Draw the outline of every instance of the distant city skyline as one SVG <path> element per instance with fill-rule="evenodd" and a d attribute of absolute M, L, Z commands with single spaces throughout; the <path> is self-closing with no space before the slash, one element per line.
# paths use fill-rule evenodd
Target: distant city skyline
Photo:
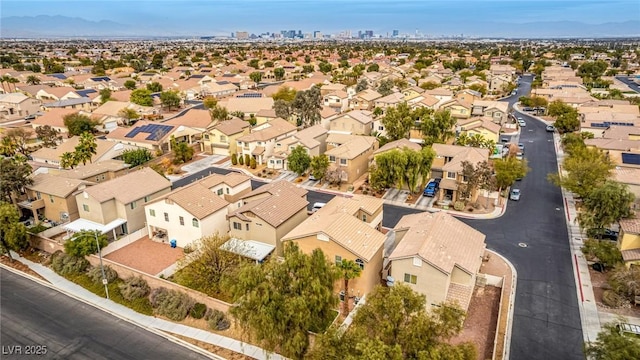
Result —
<path fill-rule="evenodd" d="M 162 35 L 229 35 L 233 32 L 244 31 L 257 34 L 285 30 L 302 30 L 303 34 L 321 30 L 322 34 L 344 31 L 372 30 L 375 34 L 385 35 L 396 30 L 401 34 L 414 34 L 416 30 L 423 34 L 434 36 L 447 35 L 483 36 L 498 35 L 506 37 L 518 32 L 518 27 L 529 23 L 546 22 L 546 29 L 538 29 L 547 36 L 554 31 L 552 23 L 572 21 L 588 24 L 619 23 L 630 21 L 640 21 L 640 0 L 590 0 L 576 1 L 520 0 L 451 0 L 447 1 L 413 0 L 386 1 L 376 0 L 352 0 L 348 1 L 328 0 L 222 0 L 209 1 L 201 0 L 112 1 L 96 0 L 2 0 L 2 18 L 40 15 L 77 17 L 91 21 L 111 21 L 129 26 L 150 36 L 155 31 Z M 563 29 L 558 26 L 558 35 L 563 37 Z"/>

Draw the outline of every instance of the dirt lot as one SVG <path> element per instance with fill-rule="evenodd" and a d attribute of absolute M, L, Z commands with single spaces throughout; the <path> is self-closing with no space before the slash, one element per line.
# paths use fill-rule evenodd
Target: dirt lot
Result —
<path fill-rule="evenodd" d="M 476 348 L 478 356 L 478 360 L 492 359 L 500 302 L 500 298 L 501 288 L 490 286 L 483 287 L 476 287 L 462 331 L 459 335 L 452 339 L 452 343 L 457 344 L 465 342 L 470 342 L 474 344 Z"/>
<path fill-rule="evenodd" d="M 157 242 L 150 240 L 148 236 L 144 237 L 128 245 L 105 256 L 105 258 L 141 271 L 154 276 L 184 257 L 183 249 L 179 248 L 171 248 L 169 244 Z"/>
<path fill-rule="evenodd" d="M 21 263 L 16 260 L 11 261 L 6 255 L 2 255 L 1 257 L 0 255 L 0 263 L 18 270 L 40 279 L 46 281 L 45 279 L 34 271 L 30 269 L 27 265 Z"/>
<path fill-rule="evenodd" d="M 605 290 L 610 289 L 610 287 L 607 282 L 607 273 L 602 273 L 595 271 L 589 266 L 589 270 L 595 298 L 599 311 L 610 313 L 623 316 L 636 317 L 640 317 L 640 306 L 634 306 L 630 304 L 624 307 L 615 309 L 607 307 L 602 301 L 602 296 Z"/>

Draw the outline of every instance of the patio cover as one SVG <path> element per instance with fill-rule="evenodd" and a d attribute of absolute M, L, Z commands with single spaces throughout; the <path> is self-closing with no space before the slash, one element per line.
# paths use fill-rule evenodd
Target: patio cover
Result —
<path fill-rule="evenodd" d="M 275 248 L 275 246 L 256 241 L 250 240 L 243 240 L 235 238 L 232 238 L 220 246 L 221 249 L 252 259 L 259 262 L 263 261 Z"/>
<path fill-rule="evenodd" d="M 105 225 L 100 224 L 86 219 L 80 218 L 63 226 L 63 230 L 64 229 L 71 232 L 78 232 L 84 230 L 88 230 L 93 231 L 97 230 L 104 234 L 125 223 L 127 220 L 119 218 L 112 221 Z"/>

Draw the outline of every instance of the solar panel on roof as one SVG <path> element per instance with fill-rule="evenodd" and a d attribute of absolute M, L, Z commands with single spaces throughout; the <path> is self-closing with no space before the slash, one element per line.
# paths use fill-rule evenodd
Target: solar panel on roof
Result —
<path fill-rule="evenodd" d="M 241 94 L 236 97 L 240 98 L 261 98 L 262 96 L 262 94 L 260 93 L 244 93 L 246 94 Z"/>
<path fill-rule="evenodd" d="M 219 85 L 225 85 L 230 83 L 227 81 L 220 81 L 216 83 Z"/>
<path fill-rule="evenodd" d="M 54 74 L 50 74 L 50 76 L 51 76 L 58 79 L 63 80 L 67 79 L 67 78 L 64 74 L 60 73 L 56 73 Z"/>
<path fill-rule="evenodd" d="M 110 78 L 105 76 L 106 77 L 98 77 L 90 78 L 92 81 L 97 82 L 104 81 L 108 81 L 112 80 Z"/>
<path fill-rule="evenodd" d="M 622 153 L 622 163 L 627 164 L 640 165 L 640 154 L 626 153 Z"/>
<path fill-rule="evenodd" d="M 199 79 L 204 78 L 205 75 L 193 75 L 189 78 L 194 78 Z"/>

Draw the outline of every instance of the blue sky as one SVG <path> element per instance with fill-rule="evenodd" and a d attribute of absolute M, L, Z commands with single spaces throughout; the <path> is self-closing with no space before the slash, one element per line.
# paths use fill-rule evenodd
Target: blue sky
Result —
<path fill-rule="evenodd" d="M 1 16 L 63 15 L 96 21 L 107 20 L 149 28 L 179 29 L 185 32 L 204 33 L 226 33 L 241 30 L 253 32 L 271 32 L 283 29 L 299 29 L 306 33 L 315 30 L 331 32 L 347 29 L 356 31 L 370 29 L 382 34 L 397 29 L 403 32 L 412 33 L 417 29 L 425 33 L 441 31 L 470 34 L 488 22 L 495 22 L 516 24 L 543 21 L 578 21 L 591 24 L 640 20 L 640 0 L 585 0 L 581 1 L 515 0 L 504 1 L 488 0 L 386 0 L 350 0 L 346 1 L 330 0 L 159 0 L 152 1 L 88 0 L 81 1 L 65 0 L 2 0 L 0 7 Z"/>

